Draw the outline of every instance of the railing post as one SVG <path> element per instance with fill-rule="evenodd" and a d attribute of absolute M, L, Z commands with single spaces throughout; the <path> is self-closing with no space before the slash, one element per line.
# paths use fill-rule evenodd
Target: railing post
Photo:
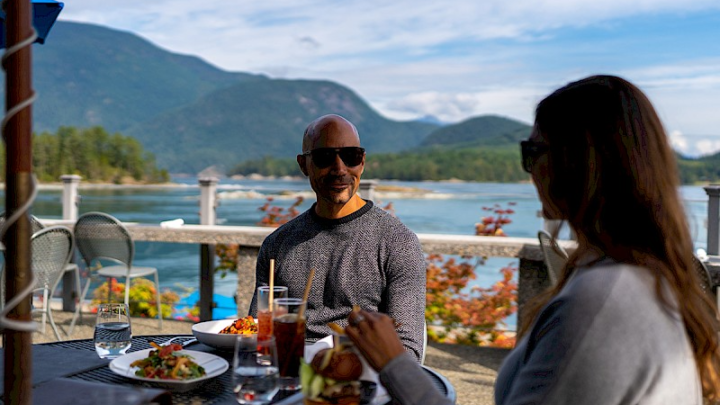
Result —
<path fill-rule="evenodd" d="M 361 180 L 358 192 L 361 198 L 371 201 L 375 201 L 375 190 L 378 184 L 378 180 Z"/>
<path fill-rule="evenodd" d="M 214 273 L 215 251 L 215 245 L 205 244 L 201 244 L 200 249 L 200 301 L 199 305 L 200 313 L 200 320 L 205 321 L 212 320 L 212 315 L 214 304 L 213 298 L 214 292 Z M 199 178 L 200 192 L 200 225 L 215 225 L 216 219 L 216 191 L 218 178 L 212 177 Z"/>
<path fill-rule="evenodd" d="M 80 197 L 78 193 L 78 189 L 81 178 L 79 175 L 63 175 L 60 177 L 63 182 L 62 207 L 62 216 L 63 220 L 67 220 L 76 221 L 78 216 L 78 212 Z M 80 291 L 76 291 L 77 287 L 75 278 L 76 274 L 75 271 L 65 271 L 62 280 L 62 301 L 63 311 L 74 312 L 76 308 L 75 298 L 79 296 Z M 75 263 L 74 251 L 71 259 L 71 263 Z M 73 225 L 68 225 L 71 229 Z"/>
<path fill-rule="evenodd" d="M 708 219 L 707 232 L 707 243 L 706 250 L 708 255 L 716 255 L 720 254 L 720 185 L 709 185 L 711 186 L 704 187 L 704 189 L 709 198 L 708 202 L 707 221 Z"/>
<path fill-rule="evenodd" d="M 78 188 L 81 178 L 79 175 L 64 175 L 60 177 L 64 185 L 62 197 L 62 204 L 63 212 L 62 216 L 63 220 L 67 220 L 76 221 L 78 216 L 78 209 L 80 198 L 78 192 Z"/>

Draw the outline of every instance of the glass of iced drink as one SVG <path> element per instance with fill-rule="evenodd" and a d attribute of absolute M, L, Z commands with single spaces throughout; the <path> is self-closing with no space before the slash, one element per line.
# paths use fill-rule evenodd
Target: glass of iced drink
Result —
<path fill-rule="evenodd" d="M 269 300 L 271 293 L 269 286 L 260 286 L 257 290 L 257 309 L 258 331 L 258 340 L 261 341 L 273 336 L 273 324 L 272 319 L 273 315 L 272 308 L 269 307 Z M 274 286 L 272 291 L 273 301 L 277 299 L 287 297 L 288 288 L 284 286 Z"/>
<path fill-rule="evenodd" d="M 271 336 L 265 340 L 259 341 L 256 335 L 239 335 L 236 342 L 233 364 L 233 387 L 238 403 L 244 405 L 264 405 L 270 403 L 272 399 L 279 389 L 278 384 L 278 364 L 276 348 L 274 337 Z"/>
<path fill-rule="evenodd" d="M 305 338 L 305 320 L 304 315 L 306 302 L 301 299 L 293 298 L 278 298 L 274 303 L 273 334 L 275 338 L 277 347 L 280 370 L 280 388 L 286 390 L 297 390 L 301 388 L 299 377 L 299 373 L 300 361 L 304 354 Z"/>
<path fill-rule="evenodd" d="M 124 304 L 113 303 L 107 304 L 99 304 L 98 309 L 94 334 L 94 342 L 97 354 L 102 358 L 113 359 L 125 354 L 131 346 L 132 334 L 128 306 Z"/>

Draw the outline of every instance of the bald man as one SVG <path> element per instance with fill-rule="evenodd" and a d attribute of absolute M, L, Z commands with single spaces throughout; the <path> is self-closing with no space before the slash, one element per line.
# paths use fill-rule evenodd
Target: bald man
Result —
<path fill-rule="evenodd" d="M 259 253 L 256 271 L 256 286 L 269 285 L 269 259 L 275 259 L 275 285 L 288 286 L 288 296 L 301 298 L 310 269 L 316 269 L 306 309 L 307 327 L 306 338 L 313 340 L 322 338 L 332 333 L 327 323 L 334 322 L 344 327 L 354 305 L 359 305 L 362 309 L 386 313 L 396 321 L 400 338 L 406 350 L 419 361 L 423 348 L 425 296 L 425 259 L 416 235 L 394 217 L 360 197 L 357 193 L 365 162 L 365 150 L 361 147 L 358 132 L 354 125 L 339 115 L 325 115 L 310 123 L 303 136 L 302 153 L 296 157 L 301 171 L 307 177 L 316 196 L 316 201 L 310 209 L 279 228 L 265 239 Z M 256 296 L 251 303 L 250 315 L 256 316 Z"/>

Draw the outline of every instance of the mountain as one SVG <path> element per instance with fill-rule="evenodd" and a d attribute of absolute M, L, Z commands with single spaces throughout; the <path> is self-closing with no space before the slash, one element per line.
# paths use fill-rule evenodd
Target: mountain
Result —
<path fill-rule="evenodd" d="M 159 165 L 187 172 L 193 172 L 216 162 L 234 163 L 263 156 L 284 157 L 295 156 L 300 150 L 302 135 L 308 123 L 319 116 L 330 113 L 340 114 L 355 124 L 361 137 L 361 142 L 370 153 L 402 150 L 417 146 L 428 133 L 435 129 L 436 125 L 410 122 L 404 123 L 386 119 L 370 108 L 363 100 L 350 90 L 333 82 L 297 80 L 266 80 L 244 82 L 209 94 L 190 105 L 167 112 L 130 129 L 127 133 L 137 138 L 150 150 L 164 150 L 157 158 Z M 172 150 L 163 146 L 173 144 Z"/>
<path fill-rule="evenodd" d="M 484 115 L 466 120 L 459 123 L 442 127 L 434 131 L 425 138 L 420 146 L 462 147 L 495 146 L 510 144 L 515 144 L 521 140 L 528 138 L 532 127 L 524 123 L 511 119 L 493 115 Z"/>
<path fill-rule="evenodd" d="M 135 123 L 147 120 L 162 112 L 190 103 L 215 90 L 248 80 L 268 80 L 264 76 L 225 72 L 193 56 L 180 55 L 168 52 L 133 34 L 94 25 L 57 21 L 46 44 L 33 46 L 34 70 L 34 86 L 39 96 L 34 108 L 35 131 L 55 131 L 61 126 L 75 126 L 80 127 L 103 126 L 108 132 L 123 131 Z"/>
<path fill-rule="evenodd" d="M 298 151 L 304 129 L 311 120 L 325 113 L 337 113 L 345 116 L 357 126 L 364 145 L 371 151 L 399 151 L 417 146 L 427 134 L 437 128 L 436 124 L 392 121 L 381 116 L 360 97 L 346 87 L 328 81 L 274 80 L 261 75 L 224 71 L 196 57 L 168 52 L 133 34 L 94 25 L 58 21 L 45 45 L 33 47 L 33 85 L 39 96 L 33 111 L 35 132 L 55 132 L 60 126 L 87 127 L 101 126 L 111 133 L 118 132 L 137 138 L 147 150 L 155 154 L 159 165 L 173 172 L 195 173 L 210 165 L 232 166 L 242 160 L 262 156 L 294 156 Z"/>

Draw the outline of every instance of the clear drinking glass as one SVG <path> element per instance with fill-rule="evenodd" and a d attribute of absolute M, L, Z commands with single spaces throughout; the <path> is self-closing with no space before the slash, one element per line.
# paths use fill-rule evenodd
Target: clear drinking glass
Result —
<path fill-rule="evenodd" d="M 126 353 L 131 346 L 132 333 L 128 307 L 126 304 L 114 303 L 100 304 L 98 308 L 94 337 L 94 342 L 97 354 L 102 358 L 112 359 L 120 356 Z"/>
<path fill-rule="evenodd" d="M 269 286 L 260 286 L 257 290 L 257 307 L 258 329 L 258 340 L 263 340 L 269 337 L 273 336 L 272 319 L 273 315 L 272 310 L 269 306 L 270 288 Z M 288 288 L 284 286 L 273 286 L 273 300 L 287 297 Z"/>
<path fill-rule="evenodd" d="M 279 370 L 277 352 L 275 340 L 272 336 L 259 342 L 256 335 L 239 335 L 236 341 L 233 363 L 233 387 L 236 398 L 239 404 L 258 405 L 268 404 L 279 390 L 278 381 Z"/>
<path fill-rule="evenodd" d="M 303 312 L 306 302 L 301 299 L 293 298 L 279 298 L 274 303 L 273 333 L 276 341 L 280 370 L 280 387 L 284 390 L 297 390 L 301 388 L 299 376 L 300 359 L 304 356 L 305 338 L 305 318 L 299 316 L 299 312 Z"/>

